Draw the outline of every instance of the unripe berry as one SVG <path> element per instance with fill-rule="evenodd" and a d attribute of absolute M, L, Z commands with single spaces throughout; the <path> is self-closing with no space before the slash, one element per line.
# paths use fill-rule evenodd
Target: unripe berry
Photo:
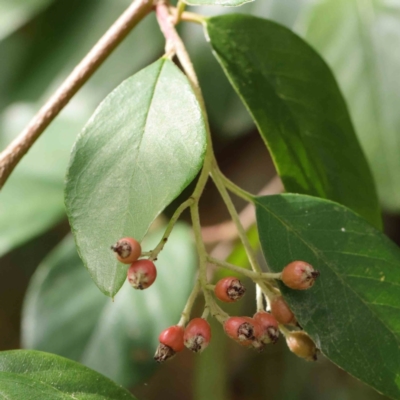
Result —
<path fill-rule="evenodd" d="M 279 323 L 286 325 L 290 324 L 293 325 L 297 325 L 297 322 L 295 317 L 293 313 L 285 301 L 282 296 L 276 296 L 271 302 L 271 312 L 272 314 Z"/>
<path fill-rule="evenodd" d="M 317 359 L 318 349 L 312 339 L 303 331 L 295 331 L 288 334 L 286 338 L 287 344 L 290 350 L 298 356 L 307 360 L 308 361 L 316 361 Z"/>
<path fill-rule="evenodd" d="M 137 260 L 141 254 L 141 246 L 138 241 L 130 237 L 126 237 L 121 239 L 110 248 L 116 253 L 117 260 L 125 264 L 130 264 Z"/>
<path fill-rule="evenodd" d="M 162 331 L 159 336 L 159 341 L 160 343 L 156 351 L 154 358 L 157 362 L 162 362 L 167 360 L 171 358 L 178 352 L 182 351 L 184 347 L 184 329 L 180 326 L 176 325 L 168 328 Z"/>
<path fill-rule="evenodd" d="M 157 275 L 157 271 L 155 266 L 153 262 L 149 260 L 144 259 L 133 262 L 128 270 L 127 275 L 128 280 L 132 287 L 142 290 L 147 288 L 153 284 L 155 280 Z"/>
<path fill-rule="evenodd" d="M 282 272 L 281 278 L 284 284 L 290 288 L 300 290 L 304 290 L 308 289 L 314 285 L 316 279 L 320 275 L 319 271 L 314 270 L 314 268 L 309 264 L 303 261 L 293 261 L 284 268 Z"/>
<path fill-rule="evenodd" d="M 209 324 L 205 319 L 201 318 L 195 318 L 190 321 L 186 328 L 184 332 L 184 343 L 186 347 L 194 352 L 202 352 L 208 345 L 211 339 L 211 328 Z"/>
<path fill-rule="evenodd" d="M 220 300 L 226 302 L 233 302 L 237 301 L 242 298 L 245 293 L 246 289 L 241 282 L 241 281 L 234 277 L 227 277 L 218 281 L 215 287 L 214 292 L 216 297 Z"/>
<path fill-rule="evenodd" d="M 262 345 L 259 340 L 260 336 L 261 338 L 262 329 L 259 323 L 252 318 L 248 317 L 231 317 L 225 321 L 224 326 L 225 333 L 234 340 L 244 346 L 251 346 L 260 349 Z"/>
<path fill-rule="evenodd" d="M 266 344 L 272 343 L 276 343 L 279 337 L 279 330 L 278 323 L 274 316 L 269 313 L 263 311 L 259 311 L 253 316 L 254 320 L 258 322 L 262 328 L 262 332 L 259 340 L 263 343 Z"/>

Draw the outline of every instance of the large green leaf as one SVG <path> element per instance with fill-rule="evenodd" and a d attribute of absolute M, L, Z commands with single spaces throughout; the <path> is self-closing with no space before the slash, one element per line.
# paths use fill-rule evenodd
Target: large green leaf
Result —
<path fill-rule="evenodd" d="M 0 0 L 0 40 L 20 27 L 54 0 Z"/>
<path fill-rule="evenodd" d="M 202 165 L 206 144 L 206 130 L 201 110 L 187 79 L 173 63 L 166 59 L 161 59 L 124 82 L 107 97 L 99 107 L 80 135 L 74 147 L 68 172 L 65 195 L 67 211 L 80 254 L 93 279 L 103 293 L 114 297 L 125 280 L 127 267 L 117 262 L 110 246 L 121 237 L 131 236 L 141 240 L 154 219 L 194 178 Z"/>
<path fill-rule="evenodd" d="M 22 340 L 24 347 L 51 352 L 79 361 L 125 386 L 130 387 L 138 383 L 150 374 L 156 366 L 153 357 L 160 331 L 177 322 L 193 284 L 197 258 L 189 228 L 183 224 L 178 224 L 174 229 L 167 244 L 157 259 L 158 276 L 156 282 L 146 291 L 135 291 L 129 284 L 125 284 L 113 302 L 99 292 L 82 263 L 76 251 L 72 236 L 67 237 L 40 265 L 31 282 L 24 302 L 22 328 Z M 146 250 L 153 249 L 163 233 L 159 230 L 146 237 L 143 245 Z"/>
<path fill-rule="evenodd" d="M 295 291 L 281 285 L 282 292 L 295 313 L 300 323 L 314 339 L 328 358 L 348 372 L 383 393 L 396 399 L 400 399 L 400 249 L 386 237 L 353 212 L 337 203 L 308 196 L 288 194 L 256 198 L 257 220 L 262 249 L 271 269 L 278 272 L 291 261 L 302 260 L 309 262 L 322 274 L 312 289 L 305 291 Z"/>
<path fill-rule="evenodd" d="M 123 79 L 153 59 L 162 49 L 162 40 L 154 19 L 150 17 L 143 21 L 107 60 L 39 139 L 17 167 L 0 193 L 0 256 L 45 231 L 65 217 L 63 194 L 65 172 L 74 140 L 100 101 Z M 0 149 L 4 148 L 26 125 L 43 102 L 87 52 L 115 19 L 129 4 L 130 0 L 117 0 L 111 4 L 108 0 L 101 0 L 94 2 L 87 0 L 58 0 L 54 6 L 44 12 L 31 29 L 27 39 L 26 31 L 22 30 L 0 43 L 0 58 L 8 61 L 0 64 L 0 108 L 13 101 L 19 101 L 9 105 L 0 116 Z M 143 48 L 132 59 L 130 49 L 139 47 L 143 36 L 151 37 L 153 45 Z M 56 29 L 58 33 L 56 37 L 51 36 Z"/>
<path fill-rule="evenodd" d="M 0 353 L 0 394 L 4 399 L 11 400 L 49 399 L 60 400 L 74 399 L 79 400 L 124 400 L 135 399 L 129 392 L 103 376 L 73 361 L 54 355 L 37 351 L 15 350 Z"/>
<path fill-rule="evenodd" d="M 184 0 L 186 4 L 198 6 L 203 5 L 213 5 L 218 6 L 216 5 L 223 6 L 239 6 L 249 2 L 255 1 L 253 0 Z"/>
<path fill-rule="evenodd" d="M 346 106 L 332 73 L 319 55 L 301 39 L 289 30 L 273 22 L 249 16 L 239 15 L 228 15 L 220 17 L 214 17 L 207 20 L 206 29 L 214 52 L 231 82 L 253 117 L 262 136 L 269 148 L 277 169 L 287 191 L 309 194 L 337 201 L 355 210 L 377 227 L 381 227 L 381 219 L 373 181 L 365 158 L 358 143 Z"/>
<path fill-rule="evenodd" d="M 386 209 L 393 211 L 400 211 L 400 114 L 398 108 L 400 101 L 400 81 L 397 74 L 400 69 L 400 60 L 397 50 L 400 46 L 400 3 L 395 1 L 373 0 L 366 2 L 355 0 L 325 0 L 317 2 L 302 24 L 301 32 L 326 58 L 336 75 L 347 99 L 357 130 L 361 142 L 369 160 L 375 177 L 381 202 Z"/>

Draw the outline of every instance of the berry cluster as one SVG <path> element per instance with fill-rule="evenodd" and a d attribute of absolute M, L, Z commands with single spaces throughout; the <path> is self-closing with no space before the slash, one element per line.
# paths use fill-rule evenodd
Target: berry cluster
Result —
<path fill-rule="evenodd" d="M 276 343 L 279 338 L 280 332 L 284 334 L 289 349 L 298 356 L 310 361 L 317 359 L 318 350 L 314 342 L 300 327 L 293 313 L 281 295 L 279 290 L 274 284 L 276 279 L 281 280 L 287 287 L 297 290 L 305 290 L 311 288 L 319 274 L 311 265 L 303 261 L 294 261 L 289 264 L 278 274 L 258 274 L 247 272 L 259 287 L 264 288 L 264 294 L 267 304 L 267 312 L 262 301 L 253 317 L 243 316 L 230 317 L 212 300 L 214 315 L 222 324 L 226 334 L 240 345 L 262 351 L 267 344 Z M 202 352 L 208 345 L 211 339 L 211 328 L 206 319 L 210 310 L 208 304 L 201 318 L 194 318 L 186 324 L 187 320 L 185 313 L 177 325 L 172 326 L 162 331 L 159 336 L 159 345 L 154 357 L 156 361 L 161 362 L 168 360 L 186 347 L 194 352 Z M 138 259 L 143 255 L 140 244 L 134 239 L 127 237 L 120 240 L 110 248 L 115 252 L 118 260 L 125 264 L 130 264 L 127 274 L 127 279 L 134 288 L 142 290 L 152 285 L 156 278 L 157 271 L 152 260 L 148 259 Z M 211 289 L 218 300 L 228 303 L 236 302 L 244 296 L 246 289 L 240 280 L 235 277 L 225 277 L 217 282 L 215 286 L 207 284 L 207 289 Z M 198 293 L 194 290 L 194 299 Z M 192 305 L 189 301 L 189 313 Z M 230 266 L 225 262 L 223 266 Z M 291 326 L 290 330 L 285 326 Z"/>

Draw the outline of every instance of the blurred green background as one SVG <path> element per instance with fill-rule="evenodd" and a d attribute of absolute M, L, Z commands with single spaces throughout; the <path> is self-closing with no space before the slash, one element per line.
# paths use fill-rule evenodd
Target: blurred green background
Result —
<path fill-rule="evenodd" d="M 159 262 L 163 269 L 163 279 L 147 293 L 132 293 L 124 288 L 113 303 L 99 292 L 80 262 L 69 234 L 63 203 L 64 174 L 75 137 L 103 98 L 123 80 L 163 54 L 163 38 L 151 14 L 129 36 L 96 73 L 42 136 L 17 168 L 0 194 L 0 351 L 27 346 L 57 353 L 84 363 L 130 388 L 139 399 L 194 399 L 198 400 L 275 399 L 283 400 L 318 399 L 335 400 L 384 398 L 322 358 L 315 364 L 306 363 L 288 352 L 283 341 L 260 354 L 243 349 L 227 340 L 219 326 L 213 326 L 213 340 L 207 351 L 201 355 L 193 355 L 186 351 L 165 365 L 154 365 L 152 357 L 159 331 L 176 321 L 192 285 L 195 266 L 195 256 L 187 225 L 178 227 Z M 282 23 L 297 32 L 317 49 L 333 69 L 348 103 L 358 136 L 371 165 L 385 214 L 385 231 L 394 241 L 400 242 L 400 113 L 400 81 L 397 76 L 400 66 L 400 2 L 396 0 L 257 0 L 239 8 L 205 7 L 190 9 L 207 16 L 231 12 L 250 13 Z M 6 146 L 131 1 L 124 0 L 0 0 L 0 150 Z M 191 55 L 203 89 L 220 165 L 226 174 L 249 191 L 258 192 L 275 174 L 273 164 L 248 114 L 233 91 L 212 55 L 200 26 L 182 22 L 179 29 Z M 208 184 L 201 206 L 202 222 L 206 227 L 227 220 L 228 215 L 213 186 Z M 250 288 L 242 304 L 226 307 L 230 314 L 254 312 L 254 298 Z M 161 231 L 156 226 L 148 237 L 148 249 Z M 226 243 L 213 250 L 226 255 L 232 245 Z M 236 263 L 243 262 L 238 251 Z M 245 204 L 237 202 L 239 210 Z"/>

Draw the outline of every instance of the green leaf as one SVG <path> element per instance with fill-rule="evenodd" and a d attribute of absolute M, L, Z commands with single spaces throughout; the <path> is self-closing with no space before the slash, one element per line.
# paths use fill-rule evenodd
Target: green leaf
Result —
<path fill-rule="evenodd" d="M 400 211 L 400 142 L 399 138 L 400 124 L 400 114 L 397 107 L 400 102 L 400 83 L 398 76 L 400 61 L 397 50 L 400 46 L 400 3 L 395 1 L 372 0 L 365 5 L 356 0 L 324 0 L 314 5 L 308 14 L 309 18 L 303 21 L 302 33 L 324 56 L 334 71 L 343 90 L 356 126 L 359 137 L 372 168 L 382 206 L 391 211 Z M 348 62 L 351 54 L 351 63 Z"/>
<path fill-rule="evenodd" d="M 22 26 L 54 0 L 0 0 L 0 40 L 8 35 Z"/>
<path fill-rule="evenodd" d="M 190 5 L 197 6 L 205 5 L 220 6 L 229 6 L 233 7 L 238 6 L 254 1 L 255 0 L 184 0 L 185 3 Z"/>
<path fill-rule="evenodd" d="M 66 184 L 66 205 L 69 218 L 81 257 L 101 291 L 110 296 L 115 296 L 125 280 L 127 267 L 117 262 L 110 246 L 121 237 L 131 236 L 141 240 L 154 219 L 194 178 L 202 165 L 206 142 L 206 130 L 201 110 L 187 79 L 171 61 L 161 59 L 124 82 L 103 101 L 79 137 L 73 151 Z"/>
<path fill-rule="evenodd" d="M 154 284 L 146 291 L 134 291 L 127 282 L 115 298 L 114 302 L 101 294 L 90 278 L 76 251 L 72 236 L 67 237 L 43 262 L 35 273 L 24 301 L 22 327 L 22 340 L 24 347 L 51 352 L 79 361 L 127 387 L 137 384 L 153 372 L 156 366 L 153 357 L 158 341 L 158 335 L 163 329 L 176 323 L 184 306 L 193 284 L 197 258 L 190 230 L 186 225 L 178 223 L 175 227 L 164 249 L 160 254 L 157 261 L 158 277 Z M 163 235 L 163 228 L 146 236 L 143 246 L 145 250 L 153 249 Z"/>
<path fill-rule="evenodd" d="M 289 30 L 273 22 L 249 16 L 239 15 L 228 15 L 208 19 L 206 29 L 215 54 L 232 84 L 253 117 L 263 138 L 269 149 L 287 191 L 308 194 L 337 201 L 355 210 L 377 227 L 382 227 L 378 203 L 372 178 L 365 158 L 358 143 L 346 106 L 332 73 L 319 55 L 301 39 Z"/>
<path fill-rule="evenodd" d="M 313 338 L 327 357 L 346 371 L 390 397 L 400 400 L 400 268 L 400 249 L 386 237 L 349 209 L 330 201 L 303 195 L 288 194 L 255 198 L 257 221 L 262 250 L 272 271 L 278 272 L 292 260 L 306 260 L 322 273 L 312 289 L 305 291 L 290 290 L 281 284 L 282 292 L 302 326 Z"/>
<path fill-rule="evenodd" d="M 4 399 L 13 400 L 44 399 L 65 400 L 71 399 L 82 400 L 112 400 L 135 399 L 130 393 L 107 378 L 73 361 L 51 354 L 35 351 L 15 350 L 0 352 L 0 394 Z"/>

